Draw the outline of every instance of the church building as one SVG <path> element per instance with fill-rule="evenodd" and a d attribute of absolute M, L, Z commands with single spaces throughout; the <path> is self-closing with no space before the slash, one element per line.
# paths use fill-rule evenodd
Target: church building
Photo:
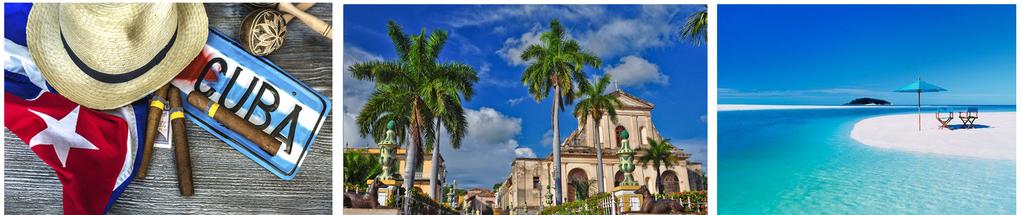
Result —
<path fill-rule="evenodd" d="M 591 125 L 581 125 L 560 144 L 562 180 L 556 183 L 561 183 L 562 191 L 562 202 L 570 202 L 575 200 L 575 190 L 569 183 L 574 180 L 595 180 L 590 189 L 593 194 L 598 191 L 596 146 L 602 147 L 602 151 L 605 191 L 609 192 L 623 180 L 623 173 L 619 171 L 619 160 L 616 154 L 622 145 L 617 134 L 624 130 L 631 134 L 628 138 L 629 144 L 637 153 L 634 160 L 636 167 L 632 175 L 640 185 L 645 185 L 654 193 L 659 193 L 655 182 L 657 173 L 652 167 L 640 165 L 638 158 L 646 154 L 642 148 L 648 148 L 647 138 L 658 140 L 663 139 L 655 126 L 651 114 L 654 105 L 644 100 L 619 90 L 611 93 L 622 103 L 617 110 L 617 122 L 613 122 L 607 114 L 597 124 L 597 130 Z M 553 159 L 552 154 L 542 158 L 517 158 L 511 164 L 511 171 L 497 191 L 497 209 L 515 214 L 536 214 L 541 208 L 551 206 L 546 203 L 546 194 L 554 192 L 546 187 L 551 184 Z M 660 172 L 664 193 L 682 192 L 692 190 L 705 190 L 705 177 L 700 163 L 688 161 L 689 155 L 679 148 L 672 149 L 676 160 L 673 166 L 660 168 Z M 587 123 L 592 123 L 596 120 L 588 118 Z M 593 136 L 599 136 L 599 144 L 596 140 Z"/>

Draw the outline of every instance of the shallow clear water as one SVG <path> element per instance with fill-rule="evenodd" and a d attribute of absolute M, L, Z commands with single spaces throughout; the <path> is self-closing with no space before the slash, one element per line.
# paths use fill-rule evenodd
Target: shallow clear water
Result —
<path fill-rule="evenodd" d="M 860 109 L 836 109 L 729 111 L 718 112 L 718 209 L 721 214 L 1015 214 L 1015 161 L 993 160 L 873 148 L 859 143 L 849 137 L 852 128 L 858 120 L 881 115 L 915 113 L 915 109 L 864 108 Z M 1015 111 L 1015 106 L 980 106 L 980 112 Z M 936 108 L 923 108 L 924 124 L 928 112 L 931 116 Z"/>

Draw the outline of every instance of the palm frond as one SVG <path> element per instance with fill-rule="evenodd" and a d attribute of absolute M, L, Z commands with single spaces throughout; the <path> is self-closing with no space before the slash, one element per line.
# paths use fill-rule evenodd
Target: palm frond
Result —
<path fill-rule="evenodd" d="M 430 35 L 426 44 L 427 46 L 425 51 L 428 55 L 428 58 L 434 61 L 439 58 L 440 53 L 443 47 L 447 40 L 448 36 L 447 32 L 442 30 L 434 30 Z"/>
<path fill-rule="evenodd" d="M 686 22 L 680 32 L 681 36 L 684 40 L 688 41 L 696 46 L 701 46 L 706 42 L 707 38 L 706 32 L 708 23 L 707 15 L 707 11 L 705 8 L 702 10 L 694 13 L 688 17 Z"/>
<path fill-rule="evenodd" d="M 407 55 L 409 51 L 410 47 L 410 43 L 408 38 L 403 32 L 402 27 L 392 20 L 387 23 L 388 34 L 391 39 L 399 58 L 403 60 L 407 59 Z"/>

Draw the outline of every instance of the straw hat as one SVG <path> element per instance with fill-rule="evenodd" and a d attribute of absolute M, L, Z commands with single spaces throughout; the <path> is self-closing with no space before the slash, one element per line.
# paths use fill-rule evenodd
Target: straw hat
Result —
<path fill-rule="evenodd" d="M 203 5 L 199 3 L 92 4 L 68 4 L 40 3 L 33 6 L 27 22 L 27 44 L 32 57 L 45 79 L 63 96 L 84 106 L 95 109 L 111 109 L 123 106 L 144 97 L 167 83 L 191 62 L 202 51 L 208 35 L 208 22 Z"/>

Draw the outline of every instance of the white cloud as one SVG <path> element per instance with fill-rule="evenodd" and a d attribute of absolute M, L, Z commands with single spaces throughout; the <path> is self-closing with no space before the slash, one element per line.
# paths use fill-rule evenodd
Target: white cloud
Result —
<path fill-rule="evenodd" d="M 545 132 L 540 140 L 540 144 L 543 146 L 551 146 L 551 144 L 553 141 L 553 131 L 554 130 L 550 129 Z M 560 137 L 563 138 L 565 137 Z"/>
<path fill-rule="evenodd" d="M 605 74 L 611 75 L 613 80 L 617 81 L 618 84 L 625 86 L 641 86 L 647 83 L 651 83 L 663 85 L 667 85 L 669 77 L 659 72 L 659 66 L 637 56 L 627 56 L 620 59 L 620 63 L 616 65 L 607 67 L 605 70 Z"/>
<path fill-rule="evenodd" d="M 507 31 L 506 27 L 504 26 L 496 26 L 495 28 L 494 26 L 492 33 L 498 35 L 502 35 L 506 33 Z"/>
<path fill-rule="evenodd" d="M 343 67 L 343 90 L 344 108 L 346 112 L 360 112 L 365 103 L 375 89 L 375 84 L 370 81 L 356 80 L 348 70 L 351 65 L 367 61 L 382 60 L 382 57 L 364 50 L 352 44 L 346 44 L 344 48 Z"/>
<path fill-rule="evenodd" d="M 513 98 L 508 100 L 507 102 L 510 106 L 514 106 L 524 101 L 530 97 L 526 96 L 521 96 L 523 97 Z"/>
<path fill-rule="evenodd" d="M 666 46 L 674 42 L 676 32 L 679 25 L 678 19 L 673 19 L 679 12 L 679 7 L 666 5 L 643 5 L 639 17 L 628 19 L 617 19 L 603 24 L 594 30 L 587 31 L 583 34 L 581 43 L 589 50 L 602 57 L 613 57 L 638 53 L 645 49 Z"/>
<path fill-rule="evenodd" d="M 343 83 L 343 114 L 341 114 L 343 126 L 343 140 L 347 146 L 358 147 L 367 145 L 371 146 L 375 146 L 375 142 L 370 138 L 362 138 L 359 136 L 358 127 L 355 119 L 375 89 L 375 84 L 370 81 L 366 81 L 355 79 L 347 69 L 352 65 L 362 62 L 374 60 L 381 60 L 382 57 L 364 50 L 352 44 L 346 44 L 344 48 L 343 67 Z"/>
<path fill-rule="evenodd" d="M 497 51 L 497 54 L 507 61 L 510 65 L 524 65 L 533 61 L 525 61 L 521 59 L 521 55 L 529 46 L 542 43 L 541 42 L 540 38 L 544 30 L 545 31 L 549 29 L 540 28 L 539 25 L 535 25 L 530 31 L 524 33 L 518 37 L 513 37 L 506 39 L 503 47 Z"/>
<path fill-rule="evenodd" d="M 466 118 L 468 125 L 468 129 L 459 149 L 454 149 L 449 143 L 450 139 L 445 132 L 441 136 L 441 151 L 446 161 L 450 179 L 457 179 L 460 186 L 471 187 L 488 187 L 507 176 L 511 162 L 518 157 L 535 156 L 531 149 L 520 147 L 515 137 L 521 133 L 522 120 L 520 118 L 507 116 L 491 108 L 483 107 L 478 110 L 466 109 Z"/>
<path fill-rule="evenodd" d="M 359 131 L 358 126 L 356 121 L 357 113 L 349 113 L 345 112 L 347 113 L 342 114 L 343 131 L 343 135 L 344 146 L 354 148 L 373 147 L 377 147 L 376 142 L 372 138 L 368 136 L 364 138 L 359 136 Z"/>
<path fill-rule="evenodd" d="M 515 148 L 516 156 L 516 157 L 523 158 L 534 158 L 537 156 L 531 148 L 517 148 L 516 150 Z"/>
<path fill-rule="evenodd" d="M 665 47 L 677 42 L 677 31 L 681 23 L 681 8 L 673 5 L 643 5 L 635 17 L 623 17 L 580 15 L 574 15 L 573 12 L 604 13 L 606 8 L 600 7 L 593 7 L 567 6 L 567 11 L 555 10 L 540 6 L 525 12 L 513 10 L 502 10 L 487 15 L 494 16 L 503 12 L 515 11 L 514 16 L 521 16 L 525 14 L 533 14 L 522 18 L 530 18 L 525 23 L 535 20 L 543 20 L 538 23 L 533 24 L 531 29 L 523 34 L 506 39 L 504 45 L 497 53 L 504 59 L 512 65 L 523 65 L 527 63 L 519 58 L 521 53 L 530 45 L 540 43 L 539 35 L 549 30 L 547 16 L 554 18 L 560 18 L 566 29 L 568 38 L 577 40 L 584 48 L 602 58 L 614 58 L 626 55 L 635 55 L 651 48 Z M 567 20 L 585 20 L 588 25 L 582 25 L 565 22 Z M 563 17 L 559 14 L 544 14 L 553 12 L 567 13 Z M 485 21 L 475 21 L 474 23 L 489 23 Z M 479 20 L 488 20 L 483 17 Z"/>

